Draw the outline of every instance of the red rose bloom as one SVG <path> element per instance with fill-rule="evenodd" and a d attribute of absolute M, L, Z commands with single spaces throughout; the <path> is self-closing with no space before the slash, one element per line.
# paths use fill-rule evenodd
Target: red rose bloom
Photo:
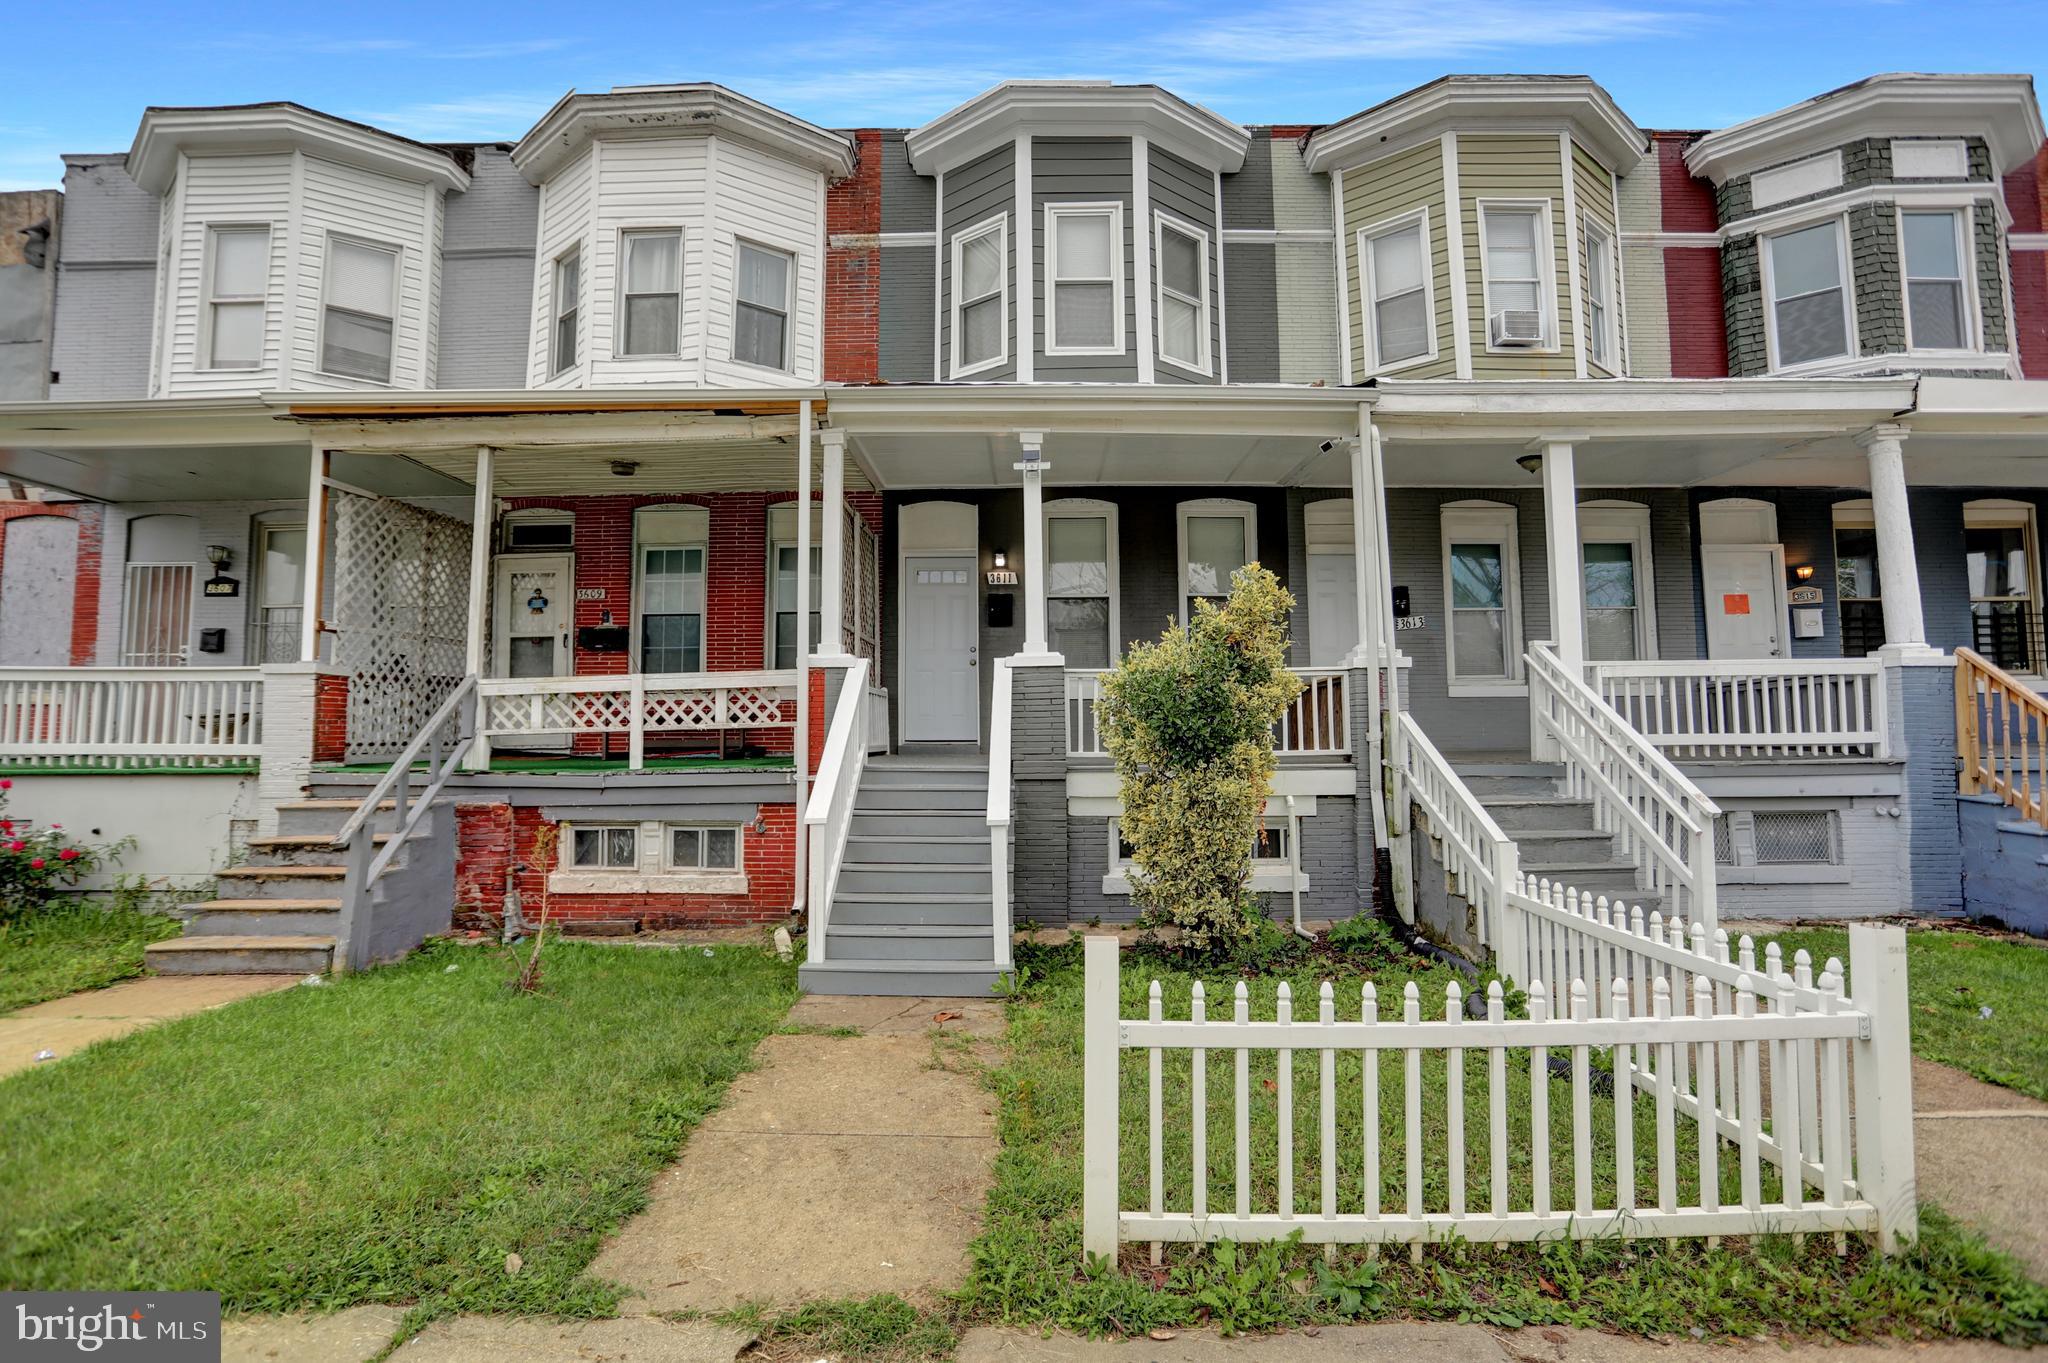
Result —
<path fill-rule="evenodd" d="M 0 789 L 11 789 L 13 783 L 10 778 L 0 778 Z"/>
<path fill-rule="evenodd" d="M 45 860 L 39 857 L 32 860 L 30 864 L 33 869 L 40 870 L 45 868 L 46 864 Z"/>
<path fill-rule="evenodd" d="M 71 848 L 63 848 L 58 854 L 60 860 L 68 862 L 77 859 L 80 854 L 78 850 Z"/>
<path fill-rule="evenodd" d="M 8 845 L 8 850 L 17 853 L 25 850 L 25 843 L 20 840 L 13 840 Z"/>

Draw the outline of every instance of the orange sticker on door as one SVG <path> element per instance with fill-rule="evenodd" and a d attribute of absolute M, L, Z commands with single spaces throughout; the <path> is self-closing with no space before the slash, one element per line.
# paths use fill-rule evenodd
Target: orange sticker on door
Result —
<path fill-rule="evenodd" d="M 1734 616 L 1745 616 L 1750 614 L 1750 596 L 1746 593 L 1729 593 L 1723 595 L 1723 610 L 1725 615 Z"/>

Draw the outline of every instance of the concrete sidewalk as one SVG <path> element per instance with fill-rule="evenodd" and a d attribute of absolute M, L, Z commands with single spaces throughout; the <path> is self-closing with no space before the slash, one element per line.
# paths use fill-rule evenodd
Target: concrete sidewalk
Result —
<path fill-rule="evenodd" d="M 1913 1065 L 1916 1172 L 1919 1196 L 1981 1233 L 1995 1246 L 2019 1258 L 2035 1281 L 2048 1282 L 2048 1158 L 2048 1105 L 2012 1090 L 1982 1082 L 1950 1067 L 1915 1058 Z"/>
<path fill-rule="evenodd" d="M 36 1064 L 36 1056 L 47 1049 L 58 1059 L 92 1043 L 116 1037 L 156 1023 L 290 987 L 302 977 L 296 975 L 242 975 L 147 976 L 37 1004 L 0 1017 L 0 1079 Z"/>

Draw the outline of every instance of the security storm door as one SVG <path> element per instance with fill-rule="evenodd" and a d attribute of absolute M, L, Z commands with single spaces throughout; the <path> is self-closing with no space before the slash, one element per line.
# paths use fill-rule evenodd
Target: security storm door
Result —
<path fill-rule="evenodd" d="M 512 678 L 541 678 L 571 675 L 574 666 L 569 634 L 573 591 L 573 555 L 500 555 L 496 561 L 495 584 L 494 674 Z"/>
<path fill-rule="evenodd" d="M 1322 551 L 1308 554 L 1308 580 L 1310 619 L 1310 667 L 1339 667 L 1359 643 L 1355 561 L 1353 554 Z"/>
<path fill-rule="evenodd" d="M 906 741 L 970 742 L 978 738 L 978 661 L 976 560 L 973 555 L 906 556 L 903 567 L 905 648 L 901 728 Z"/>
<path fill-rule="evenodd" d="M 1705 595 L 1708 653 L 1712 659 L 1759 659 L 1785 656 L 1785 621 L 1783 552 L 1780 544 L 1763 545 L 1704 545 L 1700 551 Z"/>

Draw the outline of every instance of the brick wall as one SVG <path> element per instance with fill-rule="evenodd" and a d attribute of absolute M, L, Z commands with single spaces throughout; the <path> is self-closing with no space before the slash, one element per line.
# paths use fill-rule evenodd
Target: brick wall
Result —
<path fill-rule="evenodd" d="M 2010 252 L 2011 285 L 2014 302 L 2014 342 L 2025 378 L 2048 378 L 2048 252 L 2036 250 Z M 2013 218 L 2011 230 L 2016 233 L 2039 233 L 2048 227 L 2048 146 L 2044 146 L 2032 165 L 2005 177 L 2005 199 Z"/>
<path fill-rule="evenodd" d="M 4 563 L 6 524 L 23 517 L 54 516 L 77 522 L 76 559 L 72 568 L 73 593 L 68 659 L 71 666 L 90 666 L 96 662 L 99 630 L 104 524 L 104 507 L 95 503 L 50 503 L 35 501 L 0 502 L 0 563 Z"/>
<path fill-rule="evenodd" d="M 347 745 L 347 702 L 349 685 L 348 676 L 339 674 L 322 674 L 315 681 L 312 759 L 316 762 L 340 762 L 345 760 Z"/>
<path fill-rule="evenodd" d="M 859 157 L 854 174 L 827 189 L 827 242 L 824 377 L 827 382 L 872 383 L 879 374 L 879 290 L 881 266 L 879 241 L 882 214 L 881 133 L 875 129 L 854 132 Z"/>
<path fill-rule="evenodd" d="M 544 818 L 540 809 L 499 803 L 457 805 L 458 852 L 454 917 L 457 927 L 493 931 L 502 923 L 507 867 L 521 864 L 517 879 L 525 920 L 537 921 L 545 904 L 553 920 L 566 923 L 633 923 L 645 928 L 702 928 L 776 923 L 788 914 L 794 899 L 794 804 L 763 804 L 756 809 L 763 831 L 746 830 L 742 845 L 748 888 L 746 895 L 690 894 L 547 894 L 547 876 L 559 849 L 545 866 L 536 855 L 536 838 L 544 827 L 559 827 Z"/>
<path fill-rule="evenodd" d="M 1731 372 L 1724 301 L 1721 251 L 1713 247 L 1668 247 L 1662 250 L 1662 273 L 1666 322 L 1669 333 L 1670 375 L 1683 378 L 1725 377 Z M 1709 182 L 1693 177 L 1682 158 L 1695 133 L 1655 133 L 1661 231 L 1670 232 L 1713 232 L 1718 225 L 1715 195 Z"/>
<path fill-rule="evenodd" d="M 1709 182 L 1693 176 L 1684 161 L 1685 148 L 1699 135 L 1689 132 L 1661 132 L 1654 135 L 1663 208 L 1662 229 L 1669 232 L 1707 232 L 1716 230 L 1719 224 L 1713 188 Z"/>

